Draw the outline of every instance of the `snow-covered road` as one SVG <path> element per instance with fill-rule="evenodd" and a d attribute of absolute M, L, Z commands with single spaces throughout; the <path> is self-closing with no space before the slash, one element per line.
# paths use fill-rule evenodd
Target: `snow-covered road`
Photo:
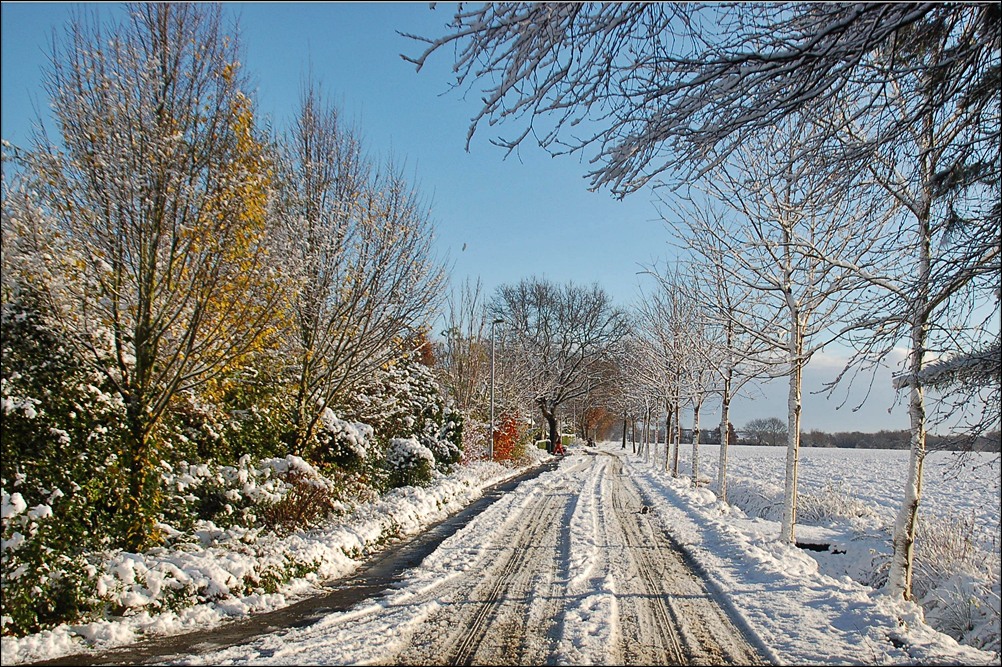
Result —
<path fill-rule="evenodd" d="M 181 659 L 184 664 L 727 664 L 764 663 L 763 653 L 738 630 L 658 526 L 617 454 L 592 450 L 567 457 L 556 471 L 522 484 L 445 542 L 406 577 L 395 591 L 345 612 L 333 614 L 310 626 L 267 635 L 251 643 Z"/>

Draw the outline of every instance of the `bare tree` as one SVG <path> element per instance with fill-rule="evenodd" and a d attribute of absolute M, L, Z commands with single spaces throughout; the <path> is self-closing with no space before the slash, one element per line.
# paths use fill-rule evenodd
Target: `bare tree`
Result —
<path fill-rule="evenodd" d="M 707 395 L 714 391 L 717 377 L 717 364 L 715 358 L 720 350 L 721 341 L 713 336 L 715 332 L 709 321 L 705 312 L 696 301 L 692 300 L 692 309 L 684 330 L 682 344 L 685 354 L 684 359 L 682 389 L 691 404 L 693 421 L 692 432 L 692 449 L 691 474 L 693 487 L 699 486 L 699 466 L 700 420 L 702 406 Z"/>
<path fill-rule="evenodd" d="M 715 342 L 710 366 L 717 377 L 713 384 L 721 397 L 720 430 L 726 435 L 729 431 L 729 406 L 734 395 L 763 371 L 755 358 L 762 352 L 756 340 L 740 329 L 740 323 L 731 315 L 739 306 L 747 308 L 759 295 L 745 284 L 731 280 L 718 264 L 697 260 L 686 276 L 677 268 L 653 268 L 646 272 L 658 281 L 659 290 L 650 297 L 642 297 L 642 321 L 647 322 L 660 340 L 666 367 L 674 370 L 668 384 L 672 388 L 667 395 L 669 408 L 678 407 L 681 371 L 685 366 L 691 346 L 684 343 L 688 321 L 694 318 L 701 318 L 706 336 Z M 726 501 L 727 437 L 721 439 L 718 473 L 718 496 Z M 712 252 L 704 248 L 699 256 L 718 257 L 725 251 L 719 248 Z M 668 430 L 672 420 L 668 417 Z"/>
<path fill-rule="evenodd" d="M 480 279 L 473 283 L 468 280 L 452 293 L 445 310 L 445 329 L 442 333 L 444 338 L 437 346 L 438 369 L 443 385 L 459 409 L 468 414 L 476 413 L 482 420 L 486 415 L 485 408 L 488 401 L 489 349 L 489 326 Z"/>
<path fill-rule="evenodd" d="M 878 114 L 860 115 L 847 124 L 843 140 L 851 146 L 877 145 L 855 196 L 869 206 L 875 201 L 887 202 L 888 214 L 854 232 L 877 239 L 872 253 L 852 261 L 805 242 L 806 250 L 865 281 L 867 310 L 855 323 L 859 328 L 852 340 L 858 352 L 836 382 L 854 377 L 861 369 L 886 359 L 902 345 L 909 351 L 894 385 L 907 392 L 911 436 L 909 468 L 902 505 L 895 522 L 892 557 L 887 586 L 893 594 L 910 600 L 913 551 L 922 487 L 929 402 L 926 391 L 929 381 L 948 391 L 950 385 L 938 371 L 951 368 L 980 369 L 971 376 L 983 379 L 965 386 L 977 388 L 989 377 L 998 381 L 998 358 L 984 353 L 998 350 L 998 279 L 1000 263 L 998 179 L 985 183 L 984 175 L 998 172 L 999 148 L 990 138 L 999 136 L 998 95 L 994 101 L 994 116 L 971 112 L 968 103 L 935 104 L 956 82 L 940 80 L 928 67 L 956 50 L 950 25 L 934 25 L 904 37 L 881 55 L 888 60 L 907 59 L 916 63 L 915 70 L 886 87 L 886 101 Z M 886 124 L 897 125 L 904 119 L 915 119 L 896 144 L 875 143 L 871 137 Z M 982 413 L 981 427 L 997 428 L 997 420 Z M 968 393 L 959 403 L 976 404 Z M 956 179 L 967 180 L 963 188 L 952 186 Z M 984 404 L 986 409 L 998 404 L 997 398 Z"/>
<path fill-rule="evenodd" d="M 713 367 L 717 373 L 721 403 L 719 428 L 720 436 L 717 488 L 718 497 L 723 501 L 727 501 L 727 479 L 730 425 L 730 405 L 733 398 L 746 385 L 765 371 L 757 359 L 762 353 L 760 342 L 746 332 L 732 314 L 742 307 L 747 307 L 759 297 L 759 293 L 748 285 L 730 279 L 719 263 L 712 263 L 693 273 L 693 285 L 697 290 L 710 326 L 716 330 L 715 338 L 719 341 L 714 357 Z M 703 248 L 700 253 L 718 257 L 723 250 Z"/>
<path fill-rule="evenodd" d="M 767 418 L 759 418 L 751 420 L 745 425 L 744 430 L 749 437 L 755 438 L 757 442 L 773 446 L 780 445 L 788 436 L 788 426 L 783 420 L 776 417 L 771 417 Z"/>
<path fill-rule="evenodd" d="M 255 134 L 253 106 L 240 90 L 246 86 L 239 68 L 238 41 L 224 35 L 219 8 L 190 4 L 132 4 L 123 23 L 102 29 L 96 19 L 71 23 L 64 44 L 55 47 L 46 84 L 62 142 L 38 135 L 30 152 L 18 152 L 15 157 L 24 186 L 4 193 L 5 218 L 21 226 L 21 256 L 36 258 L 25 275 L 46 298 L 49 313 L 86 361 L 102 373 L 126 406 L 127 432 L 120 463 L 127 482 L 119 501 L 126 548 L 140 549 L 156 539 L 155 521 L 159 507 L 159 428 L 175 396 L 220 374 L 229 364 L 264 341 L 279 293 L 267 219 L 269 175 L 264 146 Z"/>
<path fill-rule="evenodd" d="M 288 266 L 293 275 L 292 309 L 295 323 L 288 341 L 297 381 L 289 445 L 299 454 L 311 448 L 323 408 L 347 400 L 350 390 L 400 353 L 394 342 L 425 324 L 439 298 L 445 274 L 432 255 L 429 215 L 416 190 L 410 187 L 391 163 L 382 172 L 372 169 L 354 132 L 342 126 L 336 108 L 325 104 L 312 85 L 304 91 L 295 128 L 284 144 L 283 172 L 280 181 L 280 219 L 291 240 Z"/>
<path fill-rule="evenodd" d="M 660 397 L 665 410 L 666 451 L 665 456 L 665 470 L 671 470 L 676 476 L 678 471 L 678 450 L 681 426 L 680 418 L 683 396 L 682 389 L 683 377 L 688 349 L 685 343 L 686 330 L 692 317 L 692 305 L 687 298 L 682 286 L 684 280 L 674 271 L 666 268 L 662 271 L 655 270 L 647 272 L 658 280 L 657 288 L 648 294 L 641 293 L 636 315 L 638 339 L 642 344 L 640 350 L 644 357 L 642 369 L 632 374 L 645 380 Z"/>
<path fill-rule="evenodd" d="M 607 361 L 628 332 L 628 322 L 624 313 L 613 306 L 610 297 L 597 285 L 583 287 L 568 283 L 562 287 L 537 278 L 531 278 L 514 285 L 503 285 L 499 287 L 490 307 L 491 313 L 505 322 L 506 354 L 516 359 L 533 392 L 533 400 L 548 425 L 551 448 L 559 439 L 557 410 L 567 402 L 585 395 L 609 383 L 611 379 L 604 371 L 603 362 Z"/>
<path fill-rule="evenodd" d="M 764 350 L 761 363 L 781 368 L 789 383 L 787 472 L 782 540 L 794 542 L 800 422 L 802 370 L 813 354 L 839 334 L 831 331 L 854 303 L 847 298 L 857 283 L 850 273 L 799 248 L 798 239 L 808 238 L 834 256 L 861 257 L 871 240 L 851 233 L 851 219 L 857 213 L 838 192 L 836 181 L 824 172 L 813 171 L 808 163 L 797 161 L 804 134 L 813 132 L 809 127 L 778 129 L 768 144 L 750 144 L 732 157 L 729 165 L 704 182 L 707 194 L 730 210 L 733 221 L 703 198 L 691 198 L 686 206 L 665 202 L 674 217 L 667 221 L 698 257 L 723 279 L 757 292 L 761 298 L 734 304 L 729 317 Z M 778 162 L 780 177 L 775 177 Z"/>
<path fill-rule="evenodd" d="M 966 94 L 967 87 L 997 89 L 999 14 L 997 6 L 929 3 L 858 4 L 674 3 L 494 3 L 473 7 L 460 5 L 444 37 L 412 37 L 427 45 L 418 57 L 402 56 L 421 68 L 432 54 L 451 44 L 455 50 L 456 87 L 469 88 L 481 80 L 483 106 L 470 123 L 467 145 L 481 122 L 516 124 L 514 138 L 495 140 L 510 153 L 530 137 L 554 155 L 594 149 L 588 176 L 593 188 L 608 187 L 620 197 L 635 191 L 654 178 L 673 170 L 684 176 L 708 172 L 748 139 L 796 116 L 822 117 L 847 88 L 875 88 L 917 68 L 948 83 L 927 104 L 939 107 Z M 913 25 L 947 23 L 954 49 L 919 63 L 903 58 L 879 68 L 868 67 L 872 53 Z M 891 142 L 916 119 L 915 115 L 883 127 L 877 142 Z M 829 153 L 817 150 L 827 137 L 818 137 L 819 143 L 804 149 L 818 160 Z M 866 160 L 862 150 L 853 159 Z M 874 100 L 861 100 L 864 108 Z"/>
<path fill-rule="evenodd" d="M 488 451 L 490 414 L 492 334 L 494 338 L 494 367 L 493 382 L 496 419 L 520 419 L 533 413 L 535 409 L 523 368 L 511 354 L 509 340 L 504 323 L 491 324 L 479 279 L 474 283 L 468 280 L 452 293 L 445 310 L 445 329 L 442 333 L 443 338 L 436 346 L 437 369 L 443 386 L 465 418 L 464 437 L 470 443 L 466 451 Z"/>

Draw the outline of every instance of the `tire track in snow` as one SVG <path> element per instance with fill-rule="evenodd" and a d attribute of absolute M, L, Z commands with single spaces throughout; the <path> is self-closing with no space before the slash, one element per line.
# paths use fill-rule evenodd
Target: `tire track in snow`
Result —
<path fill-rule="evenodd" d="M 623 635 L 630 638 L 623 646 L 625 664 L 687 664 L 687 655 L 691 652 L 684 648 L 677 629 L 679 622 L 667 603 L 668 597 L 664 588 L 661 558 L 654 558 L 650 550 L 654 540 L 648 540 L 640 533 L 641 509 L 639 497 L 629 492 L 619 459 L 613 459 L 610 463 L 613 479 L 606 497 L 612 502 L 606 517 L 606 532 L 621 537 L 621 557 L 617 563 L 622 584 L 622 597 L 635 597 L 636 603 L 625 607 L 623 615 Z"/>
<path fill-rule="evenodd" d="M 648 608 L 647 617 L 658 627 L 669 653 L 662 664 L 685 664 L 708 665 L 731 664 L 749 665 L 766 663 L 728 618 L 701 578 L 686 565 L 682 556 L 663 533 L 651 525 L 650 514 L 641 514 L 641 495 L 634 481 L 621 473 L 622 463 L 617 457 L 614 466 L 622 483 L 617 485 L 612 496 L 614 509 L 622 525 L 627 551 L 636 561 L 636 568 L 646 583 L 648 594 L 641 598 Z M 642 655 L 637 655 L 641 663 L 647 659 Z M 644 629 L 641 623 L 641 637 Z"/>
<path fill-rule="evenodd" d="M 592 469 L 583 480 L 574 512 L 567 525 L 568 541 L 575 546 L 568 557 L 569 569 L 565 600 L 559 623 L 559 638 L 546 664 L 624 664 L 620 631 L 620 613 L 615 581 L 610 565 L 609 555 L 610 551 L 609 535 L 603 498 L 608 482 L 608 461 L 603 458 L 588 457 L 587 461 Z"/>
<path fill-rule="evenodd" d="M 514 507 L 491 540 L 497 546 L 477 566 L 482 575 L 465 577 L 449 590 L 440 590 L 439 609 L 409 639 L 409 647 L 398 654 L 395 661 L 401 664 L 534 664 L 542 662 L 551 643 L 558 603 L 562 597 L 561 582 L 566 579 L 566 540 L 561 534 L 576 497 L 559 477 L 548 483 L 544 481 Z M 571 466 L 569 472 L 581 467 Z"/>
<path fill-rule="evenodd" d="M 623 461 L 614 454 L 569 455 L 559 466 L 506 496 L 446 541 L 387 596 L 330 616 L 310 627 L 266 637 L 252 647 L 230 649 L 194 660 L 211 664 L 692 664 L 757 664 L 765 662 L 724 614 L 718 600 L 661 528 L 653 514 L 640 514 L 644 496 L 635 479 L 623 474 Z"/>

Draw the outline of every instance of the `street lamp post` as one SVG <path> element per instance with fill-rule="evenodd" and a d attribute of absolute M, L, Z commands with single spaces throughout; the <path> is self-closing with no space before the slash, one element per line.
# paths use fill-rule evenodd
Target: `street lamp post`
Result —
<path fill-rule="evenodd" d="M 494 461 L 495 422 L 495 326 L 504 322 L 500 317 L 491 321 L 491 355 L 490 378 L 490 425 L 489 452 L 490 460 Z"/>

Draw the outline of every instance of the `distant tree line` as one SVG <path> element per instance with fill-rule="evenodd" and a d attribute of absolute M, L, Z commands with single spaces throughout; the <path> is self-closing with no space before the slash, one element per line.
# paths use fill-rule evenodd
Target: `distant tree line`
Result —
<path fill-rule="evenodd" d="M 871 432 L 852 431 L 831 433 L 816 429 L 800 432 L 801 446 L 822 448 L 875 449 L 887 449 L 908 450 L 910 445 L 910 431 L 906 429 Z M 742 428 L 731 427 L 732 434 L 730 444 L 757 446 L 784 446 L 786 439 L 785 428 L 776 429 L 776 424 L 784 425 L 778 418 L 752 420 Z M 962 438 L 932 434 L 927 435 L 929 451 L 957 451 L 1002 452 L 1002 432 L 995 430 L 982 435 L 972 443 L 969 438 Z M 720 428 L 700 429 L 699 444 L 720 445 Z M 601 433 L 603 439 L 618 440 L 623 434 L 622 423 L 607 423 Z M 692 444 L 693 429 L 681 428 L 680 443 Z M 663 429 L 658 436 L 663 441 Z M 632 436 L 627 431 L 627 439 Z"/>

